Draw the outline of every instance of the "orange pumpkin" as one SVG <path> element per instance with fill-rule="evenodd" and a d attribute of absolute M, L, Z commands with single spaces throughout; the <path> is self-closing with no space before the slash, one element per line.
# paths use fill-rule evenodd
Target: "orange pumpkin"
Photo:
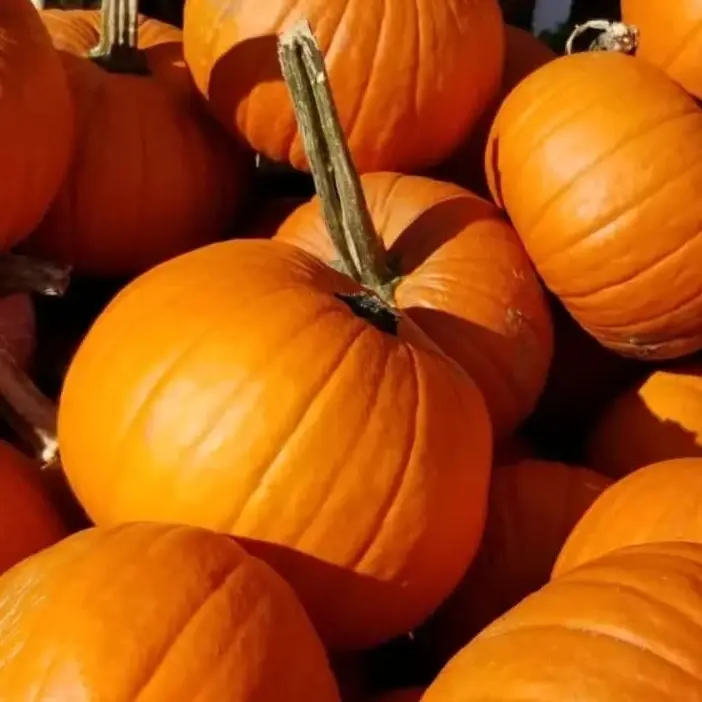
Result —
<path fill-rule="evenodd" d="M 127 38 L 118 34 L 116 41 L 124 41 L 119 52 L 106 45 L 102 62 L 89 58 L 90 50 L 101 41 L 99 11 L 45 11 L 41 15 L 63 60 L 76 106 L 81 140 L 64 185 L 42 224 L 28 242 L 26 250 L 53 260 L 73 264 L 78 272 L 94 275 L 119 276 L 140 272 L 168 258 L 214 240 L 227 233 L 243 194 L 242 156 L 236 152 L 219 126 L 207 115 L 183 60 L 180 30 L 160 22 L 131 16 L 129 0 L 105 0 L 104 13 L 119 12 Z M 134 49 L 130 29 L 138 39 L 139 49 Z"/>
<path fill-rule="evenodd" d="M 439 669 L 472 638 L 493 621 L 548 581 L 555 561 L 562 546 L 572 529 L 589 506 L 610 483 L 608 479 L 586 468 L 572 467 L 561 463 L 535 460 L 524 460 L 513 465 L 497 467 L 493 473 L 485 532 L 478 555 L 461 583 L 418 635 L 424 650 Z"/>
<path fill-rule="evenodd" d="M 277 161 L 288 161 L 298 169 L 308 166 L 294 113 L 276 58 L 276 36 L 302 18 L 310 21 L 323 51 L 342 124 L 357 168 L 362 172 L 382 170 L 412 171 L 440 162 L 455 149 L 499 90 L 504 54 L 503 24 L 498 0 L 454 0 L 450 3 L 409 4 L 404 0 L 268 0 L 187 0 L 184 15 L 185 56 L 200 91 L 206 96 L 212 112 L 234 134 L 243 136 L 254 149 Z"/>
<path fill-rule="evenodd" d="M 702 661 L 699 648 L 699 624 L 702 607 L 702 544 L 662 543 L 619 550 L 556 579 L 491 625 L 454 657 L 422 697 L 422 702 L 512 702 L 516 700 L 606 702 L 633 700 L 640 702 L 690 702 L 702 699 Z"/>
<path fill-rule="evenodd" d="M 666 461 L 642 468 L 616 482 L 598 498 L 571 532 L 554 566 L 553 575 L 558 576 L 583 564 L 624 546 L 667 541 L 688 541 L 702 543 L 702 515 L 699 508 L 699 496 L 702 492 L 702 458 L 689 458 Z"/>
<path fill-rule="evenodd" d="M 396 690 L 371 698 L 368 702 L 420 702 L 424 691 L 422 688 L 408 688 L 404 689 Z"/>
<path fill-rule="evenodd" d="M 702 4 L 697 0 L 677 0 L 673 2 L 656 2 L 656 0 L 621 0 L 622 21 L 637 27 L 639 33 L 637 57 L 653 64 L 665 71 L 667 75 L 677 82 L 696 98 L 702 98 L 702 69 L 699 62 L 702 57 L 702 41 L 700 31 L 702 27 Z"/>
<path fill-rule="evenodd" d="M 658 69 L 638 59 L 618 53 L 598 52 L 562 57 L 543 66 L 520 83 L 505 100 L 492 127 L 485 159 L 490 189 L 497 202 L 504 206 L 544 282 L 563 302 L 575 319 L 603 344 L 625 355 L 646 359 L 679 357 L 702 347 L 702 278 L 697 274 L 702 253 L 702 238 L 698 237 L 702 205 L 693 195 L 702 187 L 702 111 L 689 96 Z"/>
<path fill-rule="evenodd" d="M 0 493 L 3 497 L 0 512 L 0 573 L 4 572 L 23 559 L 55 543 L 64 537 L 67 531 L 59 515 L 51 503 L 38 477 L 39 468 L 27 457 L 5 441 L 0 441 Z"/>
<path fill-rule="evenodd" d="M 500 438 L 510 434 L 533 409 L 545 383 L 553 345 L 550 314 L 543 290 L 514 230 L 505 222 L 494 205 L 455 185 L 426 178 L 389 173 L 363 175 L 361 181 L 372 219 L 385 246 L 394 281 L 393 296 L 396 307 L 406 313 L 444 352 L 459 363 L 477 383 L 488 404 L 495 434 Z M 335 250 L 325 225 L 319 197 L 296 210 L 278 230 L 275 239 L 295 245 L 329 263 L 335 259 Z"/>
<path fill-rule="evenodd" d="M 0 657 L 4 663 L 0 679 L 0 698 L 8 702 L 58 699 L 79 702 L 101 699 L 225 702 L 272 702 L 276 700 L 338 702 L 338 693 L 323 648 L 304 611 L 287 584 L 267 566 L 248 554 L 229 537 L 200 529 L 168 525 L 134 524 L 112 529 L 89 528 L 21 564 L 0 578 Z"/>
<path fill-rule="evenodd" d="M 2 0 L 0 11 L 0 150 L 2 154 L 2 187 L 0 191 L 0 250 L 6 251 L 29 235 L 44 215 L 59 188 L 67 170 L 73 146 L 74 132 L 74 116 L 66 79 L 59 59 L 52 47 L 50 39 L 30 0 Z"/>

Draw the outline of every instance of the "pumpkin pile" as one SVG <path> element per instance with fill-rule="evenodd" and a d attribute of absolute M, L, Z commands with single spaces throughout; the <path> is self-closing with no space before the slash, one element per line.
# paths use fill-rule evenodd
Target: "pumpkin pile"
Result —
<path fill-rule="evenodd" d="M 621 22 L 596 18 L 575 28 L 565 45 L 550 48 L 525 29 L 505 24 L 498 0 L 266 0 L 175 0 L 180 27 L 144 14 L 138 0 L 103 0 L 99 8 L 48 8 L 38 0 L 3 0 L 0 17 L 0 135 L 5 173 L 0 219 L 0 700 L 148 702 L 509 702 L 513 701 L 702 702 L 702 665 L 697 644 L 702 611 L 702 240 L 702 64 L 702 5 L 621 0 Z"/>

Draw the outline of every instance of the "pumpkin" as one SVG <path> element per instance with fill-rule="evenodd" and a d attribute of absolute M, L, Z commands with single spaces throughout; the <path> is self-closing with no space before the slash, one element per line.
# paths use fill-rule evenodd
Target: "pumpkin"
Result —
<path fill-rule="evenodd" d="M 422 697 L 422 702 L 510 702 L 517 700 L 600 702 L 632 700 L 639 702 L 690 702 L 702 699 L 702 665 L 699 648 L 699 613 L 702 609 L 702 544 L 660 543 L 619 550 L 557 578 L 492 624 L 451 660 Z"/>
<path fill-rule="evenodd" d="M 0 513 L 0 573 L 4 572 L 23 559 L 55 543 L 64 537 L 67 531 L 59 515 L 53 506 L 40 481 L 38 468 L 33 461 L 5 441 L 0 441 L 0 493 L 3 497 Z"/>
<path fill-rule="evenodd" d="M 688 541 L 702 543 L 702 521 L 699 508 L 699 496 L 702 492 L 702 458 L 683 458 L 665 461 L 642 468 L 614 483 L 597 499 L 571 532 L 554 566 L 553 575 L 558 576 L 584 563 L 624 546 L 665 541 Z"/>
<path fill-rule="evenodd" d="M 609 479 L 586 468 L 574 467 L 560 463 L 532 459 L 496 468 L 493 473 L 485 532 L 478 555 L 459 586 L 417 635 L 426 653 L 434 662 L 438 670 L 473 637 L 489 624 L 548 581 L 555 561 L 569 533 L 589 506 L 609 484 Z"/>
<path fill-rule="evenodd" d="M 486 153 L 489 186 L 494 199 L 505 208 L 546 286 L 559 297 L 573 317 L 601 343 L 623 355 L 646 359 L 679 357 L 702 347 L 702 280 L 697 274 L 696 258 L 702 256 L 702 238 L 698 237 L 702 206 L 692 195 L 702 187 L 702 109 L 656 67 L 621 53 L 601 51 L 562 57 L 540 68 L 521 82 L 502 104 L 492 128 Z"/>
<path fill-rule="evenodd" d="M 125 276 L 140 272 L 168 258 L 214 240 L 227 232 L 244 193 L 242 157 L 203 108 L 183 60 L 180 30 L 163 23 L 133 16 L 130 0 L 104 0 L 105 22 L 122 29 L 114 35 L 117 49 L 109 45 L 109 35 L 100 36 L 101 18 L 99 11 L 47 10 L 41 15 L 62 58 L 76 106 L 81 139 L 63 187 L 40 226 L 26 244 L 26 251 L 74 266 L 77 272 L 98 276 Z"/>
<path fill-rule="evenodd" d="M 702 71 L 699 66 L 702 50 L 702 41 L 698 35 L 702 24 L 702 4 L 697 0 L 678 0 L 674 3 L 658 2 L 647 0 L 621 0 L 622 21 L 637 27 L 639 35 L 637 53 L 638 57 L 664 70 L 666 74 L 698 99 L 702 98 Z"/>
<path fill-rule="evenodd" d="M 34 7 L 29 0 L 3 0 L 0 15 L 0 151 L 3 155 L 2 187 L 0 191 L 0 250 L 7 251 L 29 235 L 43 217 L 60 186 L 68 167 L 73 145 L 75 124 L 72 104 L 65 76 L 59 59 Z"/>
<path fill-rule="evenodd" d="M 64 468 L 76 495 L 97 525 L 138 520 L 172 521 L 211 527 L 250 539 L 247 548 L 275 566 L 294 586 L 328 645 L 335 648 L 365 648 L 410 630 L 429 615 L 459 581 L 476 550 L 483 526 L 493 440 L 484 399 L 471 378 L 429 340 L 410 318 L 384 301 L 384 287 L 373 290 L 283 242 L 250 239 L 217 243 L 167 261 L 132 281 L 107 306 L 81 343 L 66 376 L 59 407 L 58 431 Z M 303 31 L 280 45 L 287 62 L 303 41 L 312 51 L 315 39 Z M 339 246 L 365 243 L 349 225 Z M 333 172 L 349 166 L 334 155 Z M 348 213 L 329 222 L 352 222 Z M 315 77 L 316 87 L 329 88 Z"/>
<path fill-rule="evenodd" d="M 408 688 L 404 689 L 396 690 L 370 698 L 367 702 L 420 702 L 424 691 L 422 688 Z"/>
<path fill-rule="evenodd" d="M 421 177 L 389 173 L 366 174 L 360 179 L 374 225 L 385 246 L 394 281 L 392 295 L 396 307 L 406 313 L 445 353 L 458 362 L 475 381 L 486 398 L 496 436 L 505 437 L 531 413 L 546 382 L 553 342 L 550 314 L 543 290 L 517 236 L 493 204 L 453 184 Z M 316 198 L 296 210 L 280 227 L 274 238 L 295 245 L 329 263 L 337 256 L 325 225 L 320 199 Z"/>
<path fill-rule="evenodd" d="M 697 363 L 687 363 L 678 366 L 658 369 L 614 399 L 600 416 L 588 439 L 588 463 L 607 475 L 618 478 L 646 465 L 674 458 L 702 457 L 702 367 Z"/>
<path fill-rule="evenodd" d="M 31 698 L 41 702 L 58 699 L 86 702 L 97 699 L 130 699 L 217 702 L 269 702 L 273 700 L 339 702 L 338 692 L 323 648 L 303 608 L 287 584 L 265 564 L 249 555 L 229 537 L 198 528 L 142 523 L 107 529 L 95 528 L 80 532 L 7 572 L 0 580 L 0 657 L 4 662 L 0 678 L 0 698 L 9 702 Z"/>
<path fill-rule="evenodd" d="M 185 56 L 196 82 L 214 114 L 230 132 L 246 140 L 255 150 L 276 161 L 287 161 L 300 170 L 307 167 L 303 144 L 296 127 L 295 115 L 276 58 L 276 36 L 304 18 L 310 22 L 322 48 L 341 121 L 356 167 L 362 172 L 382 170 L 414 171 L 441 162 L 459 145 L 499 90 L 504 54 L 504 26 L 498 0 L 454 0 L 450 3 L 409 3 L 398 0 L 265 0 L 186 0 L 184 16 Z"/>

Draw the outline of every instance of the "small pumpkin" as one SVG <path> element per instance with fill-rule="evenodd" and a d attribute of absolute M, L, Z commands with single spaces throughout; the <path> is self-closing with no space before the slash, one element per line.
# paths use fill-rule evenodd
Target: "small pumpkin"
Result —
<path fill-rule="evenodd" d="M 580 702 L 618 702 L 626 699 L 641 702 L 676 702 L 702 699 L 702 660 L 699 647 L 699 614 L 702 609 L 702 544 L 658 543 L 619 550 L 559 577 L 515 607 L 480 634 L 449 662 L 422 698 L 422 702 L 509 702 L 528 699 L 549 702 L 576 700 Z"/>
<path fill-rule="evenodd" d="M 57 542 L 67 534 L 67 530 L 58 513 L 52 504 L 39 478 L 39 468 L 34 462 L 7 442 L 0 440 L 0 493 L 3 497 L 0 512 L 0 573 L 4 572 L 23 559 Z"/>
<path fill-rule="evenodd" d="M 297 248 L 283 242 L 250 239 L 212 244 L 159 265 L 126 286 L 103 311 L 80 345 L 67 374 L 60 401 L 58 430 L 64 469 L 78 498 L 96 523 L 107 525 L 136 520 L 173 521 L 210 527 L 250 539 L 246 547 L 275 566 L 295 588 L 327 643 L 334 648 L 365 648 L 408 631 L 426 618 L 461 578 L 477 547 L 483 526 L 492 444 L 489 416 L 481 393 L 468 375 L 433 345 L 409 317 L 383 300 L 384 288 L 370 289 Z M 300 43 L 313 53 L 315 40 L 304 27 L 280 42 L 284 61 L 294 65 Z M 332 167 L 316 171 L 329 177 L 350 166 L 336 151 Z M 342 232 L 343 243 L 359 243 L 351 225 Z M 330 223 L 354 221 L 345 217 L 330 216 Z M 325 82 L 314 77 L 314 85 L 329 90 Z M 354 261 L 347 255 L 343 260 L 349 272 Z M 363 203 L 359 186 L 353 202 Z"/>
<path fill-rule="evenodd" d="M 57 192 L 66 173 L 73 148 L 75 125 L 73 108 L 65 75 L 58 57 L 35 9 L 29 0 L 2 0 L 0 11 L 0 150 L 2 154 L 2 187 L 0 191 L 0 251 L 7 251 L 30 234 L 45 214 Z"/>
<path fill-rule="evenodd" d="M 572 529 L 592 503 L 610 483 L 607 478 L 586 468 L 569 466 L 561 463 L 531 459 L 494 468 L 492 478 L 487 521 L 479 552 L 461 583 L 416 636 L 438 670 L 459 650 L 483 629 L 527 596 L 548 582 L 555 560 Z"/>
<path fill-rule="evenodd" d="M 699 507 L 699 497 L 702 492 L 702 458 L 682 458 L 661 462 L 639 469 L 611 485 L 593 504 L 574 528 L 565 543 L 554 566 L 553 573 L 555 577 L 619 548 L 631 545 L 669 541 L 686 541 L 702 543 L 702 518 Z"/>
<path fill-rule="evenodd" d="M 108 529 L 92 528 L 72 536 L 21 564 L 0 578 L 0 657 L 4 662 L 0 678 L 0 699 L 15 702 L 31 697 L 39 702 L 61 699 L 83 702 L 98 699 L 144 699 L 174 702 L 269 702 L 273 700 L 339 702 L 338 692 L 323 648 L 304 610 L 287 584 L 265 564 L 250 556 L 228 536 L 197 528 L 143 523 Z"/>
<path fill-rule="evenodd" d="M 499 90 L 504 54 L 504 27 L 498 0 L 454 0 L 450 3 L 409 4 L 404 0 L 292 0 L 187 0 L 184 13 L 185 56 L 196 83 L 214 114 L 226 128 L 274 161 L 287 161 L 300 170 L 307 167 L 303 143 L 298 132 L 294 113 L 276 57 L 276 36 L 303 19 L 309 21 L 322 49 L 340 118 L 356 167 L 362 172 L 382 170 L 414 171 L 442 161 L 459 145 Z"/>
<path fill-rule="evenodd" d="M 702 203 L 690 195 L 702 189 L 702 112 L 693 99 L 656 67 L 621 53 L 601 51 L 562 57 L 539 68 L 519 84 L 502 104 L 491 131 L 485 158 L 491 195 L 505 208 L 546 286 L 560 298 L 570 313 L 600 343 L 624 355 L 645 359 L 680 357 L 702 347 L 702 285 L 696 260 L 702 256 L 702 238 L 698 237 Z"/>
<path fill-rule="evenodd" d="M 244 158 L 205 111 L 183 60 L 181 32 L 175 27 L 136 15 L 131 0 L 104 0 L 102 12 L 87 10 L 46 10 L 41 16 L 63 60 L 76 108 L 81 139 L 65 182 L 46 217 L 26 245 L 27 252 L 73 265 L 78 272 L 98 276 L 126 276 L 138 273 L 170 257 L 212 241 L 227 233 L 241 202 L 244 189 Z"/>
<path fill-rule="evenodd" d="M 607 475 L 618 478 L 646 465 L 674 458 L 702 457 L 702 366 L 697 363 L 688 363 L 656 370 L 614 399 L 600 416 L 588 440 L 588 463 Z"/>

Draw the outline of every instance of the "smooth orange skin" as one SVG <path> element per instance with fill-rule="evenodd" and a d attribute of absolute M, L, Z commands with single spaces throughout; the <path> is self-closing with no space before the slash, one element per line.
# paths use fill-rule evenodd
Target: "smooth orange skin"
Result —
<path fill-rule="evenodd" d="M 67 534 L 67 530 L 39 480 L 40 468 L 30 459 L 5 441 L 0 441 L 0 495 L 2 495 L 2 507 L 0 511 L 0 573 L 4 572 L 23 559 L 57 542 Z"/>
<path fill-rule="evenodd" d="M 702 457 L 702 366 L 693 362 L 683 365 L 656 370 L 641 381 L 618 396 L 603 412 L 589 437 L 587 449 L 588 463 L 599 471 L 616 478 L 622 477 L 644 466 L 674 458 Z"/>
<path fill-rule="evenodd" d="M 502 104 L 492 129 L 485 157 L 491 194 L 506 209 L 544 283 L 558 296 L 578 322 L 600 342 L 622 354 L 647 359 L 680 357 L 702 347 L 702 278 L 697 274 L 702 256 L 702 202 L 695 196 L 702 188 L 702 112 L 693 99 L 658 69 L 633 57 L 607 52 L 593 52 L 558 58 L 542 67 L 523 80 Z"/>
<path fill-rule="evenodd" d="M 300 170 L 308 167 L 286 86 L 282 79 L 276 52 L 277 35 L 303 18 L 309 21 L 323 53 L 340 118 L 356 167 L 362 172 L 382 170 L 412 171 L 440 162 L 450 154 L 463 139 L 499 90 L 504 53 L 504 27 L 498 0 L 453 0 L 439 3 L 398 0 L 267 0 L 263 6 L 260 0 L 187 0 L 184 13 L 185 57 L 202 94 L 206 96 L 212 112 L 235 135 L 244 137 L 253 148 L 276 161 L 287 161 Z"/>
<path fill-rule="evenodd" d="M 699 614 L 702 609 L 702 544 L 660 543 L 620 550 L 560 577 L 522 602 L 484 631 L 450 661 L 422 698 L 422 702 L 512 702 L 516 700 L 599 702 L 699 702 L 702 698 L 702 662 L 699 645 Z"/>
<path fill-rule="evenodd" d="M 21 564 L 0 578 L 0 698 L 5 702 L 64 700 L 74 702 L 137 700 L 145 702 L 308 702 L 340 702 L 323 647 L 302 607 L 288 585 L 270 567 L 250 556 L 228 536 L 196 528 L 142 523 L 108 529 L 94 528 L 79 533 Z"/>
<path fill-rule="evenodd" d="M 3 0 L 0 4 L 0 150 L 2 157 L 0 200 L 0 250 L 5 252 L 28 236 L 35 228 L 49 207 L 66 173 L 74 145 L 75 118 L 67 81 L 59 59 L 33 5 L 29 0 Z"/>
<path fill-rule="evenodd" d="M 592 503 L 610 483 L 609 479 L 587 468 L 575 467 L 560 463 L 533 459 L 494 468 L 492 479 L 486 527 L 479 552 L 464 579 L 418 635 L 423 647 L 440 668 L 459 650 L 483 629 L 523 599 L 547 583 L 557 556 L 572 529 Z"/>
<path fill-rule="evenodd" d="M 377 696 L 370 698 L 367 702 L 420 702 L 420 701 L 425 690 L 421 688 L 409 688 L 405 689 L 396 690 Z"/>
<path fill-rule="evenodd" d="M 688 92 L 697 98 L 702 98 L 702 33 L 702 2 L 698 0 L 675 0 L 675 2 L 662 2 L 655 0 L 621 0 L 622 21 L 635 26 L 639 29 L 639 40 L 636 53 L 637 57 L 655 65 L 665 71 L 668 76 L 680 84 Z"/>
<path fill-rule="evenodd" d="M 358 285 L 300 250 L 280 242 L 245 240 L 214 244 L 165 263 L 132 282 L 108 306 L 85 337 L 68 371 L 60 401 L 58 430 L 64 468 L 75 493 L 97 525 L 137 520 L 172 521 L 215 528 L 254 540 L 246 547 L 274 565 L 295 587 L 327 643 L 338 648 L 368 647 L 407 631 L 424 620 L 459 581 L 476 550 L 483 526 L 491 457 L 491 430 L 484 399 L 470 378 L 428 342 L 409 320 L 401 319 L 397 337 L 380 331 L 354 314 L 334 293 L 359 293 Z"/>
<path fill-rule="evenodd" d="M 84 56 L 99 43 L 99 12 L 50 10 L 41 15 L 63 60 L 76 106 L 81 140 L 65 182 L 53 206 L 25 248 L 33 254 L 73 265 L 79 273 L 104 276 L 124 276 L 138 273 L 166 259 L 212 241 L 227 233 L 240 205 L 245 189 L 244 157 L 233 146 L 230 139 L 207 114 L 184 63 L 180 30 L 155 20 L 140 19 L 138 44 L 145 52 L 151 73 L 148 77 L 109 73 Z"/>
<path fill-rule="evenodd" d="M 571 532 L 554 566 L 553 573 L 555 577 L 619 548 L 632 545 L 670 541 L 686 541 L 702 543 L 702 514 L 699 508 L 699 497 L 702 492 L 702 458 L 683 458 L 665 461 L 642 468 L 614 483 L 597 499 Z"/>
<path fill-rule="evenodd" d="M 543 290 L 516 234 L 494 205 L 455 185 L 416 176 L 403 176 L 392 172 L 363 175 L 362 184 L 373 221 L 386 246 L 393 270 L 401 279 L 394 292 L 395 302 L 444 352 L 459 363 L 475 381 L 487 401 L 496 437 L 503 437 L 512 432 L 533 409 L 545 383 L 552 352 L 553 340 L 550 314 Z M 275 238 L 295 245 L 328 262 L 336 258 L 321 212 L 318 197 L 294 212 L 279 229 Z"/>

